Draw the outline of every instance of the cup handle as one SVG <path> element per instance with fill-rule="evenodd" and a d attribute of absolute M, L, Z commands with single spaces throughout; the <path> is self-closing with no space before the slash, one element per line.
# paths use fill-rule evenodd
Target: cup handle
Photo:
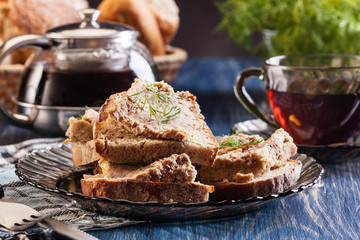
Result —
<path fill-rule="evenodd" d="M 251 113 L 256 117 L 260 119 L 266 123 L 270 126 L 276 129 L 280 127 L 279 126 L 278 123 L 274 120 L 273 115 L 268 113 L 257 107 L 254 101 L 246 90 L 245 88 L 245 84 L 248 78 L 251 77 L 257 77 L 261 80 L 263 80 L 264 75 L 264 71 L 262 68 L 258 67 L 251 67 L 247 68 L 242 71 L 237 75 L 236 80 L 234 87 L 234 92 L 237 98 L 244 107 L 245 109 Z"/>

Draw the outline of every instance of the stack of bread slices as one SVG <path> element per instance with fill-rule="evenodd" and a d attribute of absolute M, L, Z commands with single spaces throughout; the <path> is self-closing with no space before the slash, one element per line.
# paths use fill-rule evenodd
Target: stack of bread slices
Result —
<path fill-rule="evenodd" d="M 83 195 L 116 199 L 123 199 L 135 202 L 146 202 L 153 201 L 165 203 L 169 202 L 196 203 L 208 201 L 209 199 L 220 200 L 242 199 L 257 196 L 263 196 L 284 191 L 296 182 L 300 175 L 301 163 L 288 159 L 298 151 L 292 139 L 283 129 L 277 130 L 267 141 L 256 135 L 250 136 L 240 134 L 233 136 L 240 145 L 223 147 L 219 151 L 219 145 L 201 113 L 195 96 L 186 91 L 174 92 L 171 86 L 163 82 L 149 84 L 140 79 L 136 79 L 129 90 L 112 95 L 102 106 L 98 112 L 91 109 L 87 110 L 81 119 L 70 118 L 66 135 L 73 144 L 72 149 L 72 158 L 75 166 L 94 164 L 94 175 L 85 175 L 81 181 Z"/>

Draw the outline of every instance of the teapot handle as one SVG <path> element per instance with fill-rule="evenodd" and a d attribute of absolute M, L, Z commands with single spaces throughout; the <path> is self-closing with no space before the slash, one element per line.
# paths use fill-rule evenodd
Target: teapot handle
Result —
<path fill-rule="evenodd" d="M 25 35 L 21 35 L 11 38 L 3 43 L 1 46 L 0 51 L 0 64 L 4 59 L 5 57 L 15 50 L 24 47 L 40 47 L 44 49 L 47 49 L 51 47 L 51 43 L 49 39 L 45 37 L 40 35 L 31 34 L 27 34 Z"/>
<path fill-rule="evenodd" d="M 3 43 L 0 48 L 0 65 L 5 57 L 9 55 L 13 51 L 23 47 L 32 47 L 36 48 L 39 47 L 43 49 L 47 49 L 51 47 L 51 41 L 47 38 L 43 36 L 39 35 L 31 34 L 21 35 L 11 38 Z M 0 110 L 6 118 L 17 125 L 26 126 L 31 126 L 33 123 L 38 109 L 32 109 L 30 116 L 25 114 L 16 113 L 8 109 L 0 103 Z"/>

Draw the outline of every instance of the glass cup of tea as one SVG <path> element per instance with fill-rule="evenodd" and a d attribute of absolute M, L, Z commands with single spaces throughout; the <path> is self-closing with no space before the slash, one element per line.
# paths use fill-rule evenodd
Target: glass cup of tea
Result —
<path fill-rule="evenodd" d="M 266 60 L 262 68 L 254 67 L 245 69 L 238 74 L 234 88 L 235 95 L 244 107 L 251 113 L 265 122 L 270 126 L 276 128 L 281 127 L 289 133 L 297 144 L 310 145 L 353 144 L 360 135 L 360 55 L 330 54 L 314 54 L 310 55 L 277 56 Z M 265 82 L 266 94 L 272 113 L 256 105 L 246 90 L 245 83 L 249 77 L 257 77 Z"/>

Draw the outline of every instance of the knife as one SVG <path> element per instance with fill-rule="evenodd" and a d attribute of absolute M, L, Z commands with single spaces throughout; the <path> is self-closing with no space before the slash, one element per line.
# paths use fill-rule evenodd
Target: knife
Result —
<path fill-rule="evenodd" d="M 56 232 L 71 239 L 80 240 L 99 240 L 99 239 L 91 235 L 76 228 L 61 222 L 54 219 L 49 218 L 39 223 L 41 224 L 38 225 L 53 229 Z"/>
<path fill-rule="evenodd" d="M 23 204 L 18 203 L 8 196 L 1 197 L 2 193 L 1 192 L 1 184 L 0 186 L 0 224 L 4 226 L 11 226 L 11 221 L 13 225 L 13 223 L 21 221 L 23 219 L 28 218 L 32 215 L 36 215 L 40 214 L 40 213 L 28 206 Z M 40 222 L 39 225 L 42 226 L 53 229 L 56 232 L 71 239 L 78 240 L 99 240 L 99 239 L 87 233 L 76 228 L 56 220 L 48 218 Z"/>

